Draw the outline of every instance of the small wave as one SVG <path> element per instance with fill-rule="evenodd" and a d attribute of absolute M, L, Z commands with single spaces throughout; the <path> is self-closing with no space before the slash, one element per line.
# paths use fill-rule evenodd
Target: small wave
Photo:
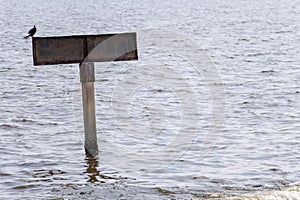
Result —
<path fill-rule="evenodd" d="M 33 120 L 28 119 L 22 118 L 24 119 L 14 119 L 11 121 L 16 122 L 24 122 L 22 123 L 31 122 L 36 122 Z"/>
<path fill-rule="evenodd" d="M 6 129 L 15 128 L 20 128 L 18 126 L 10 124 L 2 124 L 1 123 L 0 128 Z"/>
<path fill-rule="evenodd" d="M 17 190 L 23 190 L 31 188 L 36 188 L 40 186 L 38 185 L 34 185 L 30 184 L 28 185 L 21 185 L 13 187 L 12 189 Z"/>
<path fill-rule="evenodd" d="M 254 193 L 241 195 L 242 196 L 229 197 L 223 198 L 221 199 L 234 200 L 272 200 L 276 199 L 277 200 L 296 199 L 300 199 L 300 185 L 294 185 L 294 184 L 287 187 L 284 187 L 279 190 L 275 190 L 264 192 L 266 191 Z"/>
<path fill-rule="evenodd" d="M 33 176 L 35 178 L 44 178 L 46 177 L 55 175 L 62 174 L 66 173 L 66 172 L 59 170 L 48 170 L 50 171 L 46 170 L 35 170 L 35 172 Z"/>
<path fill-rule="evenodd" d="M 261 73 L 272 73 L 276 71 L 273 70 L 262 70 Z"/>

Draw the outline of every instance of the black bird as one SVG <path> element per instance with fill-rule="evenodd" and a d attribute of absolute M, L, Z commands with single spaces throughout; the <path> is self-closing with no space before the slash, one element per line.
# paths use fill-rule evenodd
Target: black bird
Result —
<path fill-rule="evenodd" d="M 24 39 L 28 39 L 28 38 L 33 36 L 36 32 L 36 27 L 34 24 L 34 27 L 28 31 L 28 33 L 29 35 L 24 37 Z"/>

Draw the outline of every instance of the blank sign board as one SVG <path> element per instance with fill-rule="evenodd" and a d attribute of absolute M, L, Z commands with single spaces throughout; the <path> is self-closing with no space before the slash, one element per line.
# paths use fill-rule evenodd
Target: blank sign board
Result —
<path fill-rule="evenodd" d="M 120 34 L 90 35 L 65 36 L 61 37 L 33 37 L 33 53 L 34 65 L 44 65 L 65 64 L 87 62 L 121 61 L 132 60 L 138 60 L 136 33 L 122 33 Z"/>

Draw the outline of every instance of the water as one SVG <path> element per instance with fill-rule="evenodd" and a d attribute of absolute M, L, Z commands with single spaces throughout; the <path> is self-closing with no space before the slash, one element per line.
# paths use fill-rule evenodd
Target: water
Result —
<path fill-rule="evenodd" d="M 299 63 L 299 17 L 300 3 L 296 1 L 248 1 L 236 0 L 228 2 L 222 1 L 102 1 L 60 1 L 56 2 L 5 0 L 1 2 L 1 15 L 0 93 L 0 155 L 1 199 L 30 199 L 34 197 L 45 199 L 167 199 L 173 198 L 232 199 L 295 199 L 300 198 L 299 191 L 299 138 L 299 82 L 300 78 Z M 32 59 L 31 41 L 22 39 L 34 23 L 37 27 L 37 36 L 114 33 L 136 31 L 139 38 L 139 62 L 96 63 L 96 101 L 100 156 L 96 159 L 85 157 L 82 141 L 82 129 L 81 96 L 78 65 L 33 66 Z M 208 139 L 214 117 L 210 85 L 203 74 L 197 72 L 190 61 L 179 56 L 189 52 L 188 44 L 168 35 L 174 44 L 187 44 L 174 53 L 151 44 L 151 34 L 146 35 L 144 29 L 157 28 L 193 39 L 195 45 L 211 58 L 210 67 L 215 66 L 222 80 L 216 88 L 220 89 L 223 83 L 225 94 L 225 122 L 220 136 L 214 135 Z M 191 128 L 184 129 L 187 136 L 194 134 L 193 128 L 197 127 L 197 133 L 190 138 L 176 138 L 185 116 L 190 120 L 197 119 L 196 123 L 191 123 Z M 121 96 L 132 88 L 128 109 L 123 109 Z M 218 142 L 203 160 L 203 144 Z M 169 80 L 172 87 L 158 82 L 143 84 L 143 80 Z M 171 141 L 177 141 L 173 150 L 164 151 L 159 148 L 171 146 Z M 183 101 L 188 97 L 196 99 L 197 107 L 191 103 Z M 150 41 L 147 48 L 142 48 L 145 41 Z M 137 67 L 143 75 L 135 74 Z M 128 115 L 123 115 L 126 110 Z"/>

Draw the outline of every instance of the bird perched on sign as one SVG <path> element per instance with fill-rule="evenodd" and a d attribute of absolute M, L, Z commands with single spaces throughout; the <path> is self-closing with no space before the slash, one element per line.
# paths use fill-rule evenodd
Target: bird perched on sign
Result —
<path fill-rule="evenodd" d="M 24 39 L 28 39 L 28 38 L 33 36 L 36 32 L 36 29 L 37 31 L 35 24 L 34 27 L 28 31 L 28 35 L 24 37 Z"/>

